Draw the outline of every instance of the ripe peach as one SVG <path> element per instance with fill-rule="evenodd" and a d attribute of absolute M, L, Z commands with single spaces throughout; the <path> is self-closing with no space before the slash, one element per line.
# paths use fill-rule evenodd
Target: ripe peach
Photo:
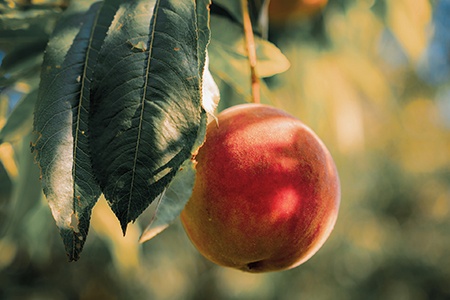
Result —
<path fill-rule="evenodd" d="M 331 232 L 337 219 L 340 197 L 340 187 L 338 175 L 333 159 L 325 146 L 314 133 L 299 120 L 280 110 L 267 105 L 253 104 L 243 104 L 227 109 L 218 115 L 218 125 L 213 122 L 209 124 L 205 142 L 196 156 L 197 164 L 197 174 L 192 195 L 181 214 L 182 223 L 189 237 L 200 253 L 210 260 L 220 265 L 250 272 L 267 272 L 293 268 L 308 260 L 323 244 Z"/>

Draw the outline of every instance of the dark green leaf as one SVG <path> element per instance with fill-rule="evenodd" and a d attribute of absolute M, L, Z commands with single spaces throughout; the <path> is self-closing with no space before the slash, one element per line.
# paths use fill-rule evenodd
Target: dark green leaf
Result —
<path fill-rule="evenodd" d="M 38 138 L 34 146 L 36 153 L 36 160 L 41 168 L 43 188 L 65 245 L 70 261 L 78 259 L 88 233 L 91 211 L 101 192 L 96 182 L 91 166 L 90 148 L 88 142 L 89 131 L 88 118 L 90 103 L 90 87 L 99 49 L 121 1 L 117 0 L 108 0 L 93 4 L 87 13 L 82 15 L 73 14 L 70 21 L 62 20 L 55 35 L 50 41 L 47 48 L 41 75 L 41 83 L 35 113 L 34 125 Z"/>
<path fill-rule="evenodd" d="M 183 164 L 167 188 L 161 195 L 158 201 L 157 208 L 151 222 L 140 238 L 140 242 L 144 242 L 149 240 L 168 227 L 179 215 L 192 194 L 195 178 L 195 170 L 194 161 L 189 157 Z M 206 52 L 204 46 L 205 44 L 209 43 L 210 37 L 210 32 L 209 28 L 210 18 L 209 9 L 210 1 L 198 1 L 197 6 L 197 12 L 199 28 L 203 28 L 199 35 L 198 49 L 199 51 L 199 70 L 203 69 L 202 84 L 202 105 L 206 112 L 212 115 L 219 99 L 219 91 L 208 69 Z M 202 122 L 196 143 L 192 149 L 196 149 L 200 147 L 204 140 L 206 132 L 206 119 L 204 114 L 202 114 Z"/>
<path fill-rule="evenodd" d="M 206 115 L 201 106 L 201 77 L 209 31 L 205 17 L 207 1 L 182 0 L 153 1 L 125 1 L 117 15 L 99 55 L 99 65 L 95 73 L 90 124 L 92 129 L 91 142 L 93 157 L 93 165 L 105 196 L 120 222 L 124 233 L 129 222 L 134 221 L 151 202 L 164 191 L 184 161 L 190 158 L 198 146 L 198 138 L 204 131 Z M 198 11 L 204 11 L 201 16 L 198 20 Z"/>

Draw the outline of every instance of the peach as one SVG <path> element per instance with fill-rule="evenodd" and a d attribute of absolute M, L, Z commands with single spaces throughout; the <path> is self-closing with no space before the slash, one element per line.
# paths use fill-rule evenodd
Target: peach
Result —
<path fill-rule="evenodd" d="M 208 125 L 206 140 L 196 156 L 197 166 L 197 173 L 192 195 L 181 214 L 181 220 L 187 234 L 195 246 L 205 257 L 219 265 L 249 272 L 262 272 L 275 271 L 293 268 L 308 260 L 324 243 L 332 231 L 337 218 L 340 200 L 340 185 L 337 171 L 331 155 L 315 133 L 299 120 L 283 111 L 270 106 L 258 104 L 242 104 L 227 109 L 218 115 L 218 123 L 213 122 Z"/>

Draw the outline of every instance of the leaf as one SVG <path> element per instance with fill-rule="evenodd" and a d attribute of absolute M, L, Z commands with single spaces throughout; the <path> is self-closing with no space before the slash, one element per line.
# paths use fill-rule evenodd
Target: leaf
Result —
<path fill-rule="evenodd" d="M 220 90 L 215 82 L 213 77 L 209 70 L 209 59 L 207 54 L 206 59 L 206 63 L 203 71 L 202 94 L 202 106 L 209 116 L 217 122 L 217 118 L 215 116 L 215 112 L 220 100 Z"/>
<path fill-rule="evenodd" d="M 198 24 L 199 28 L 207 29 L 200 31 L 198 44 L 199 56 L 199 71 L 203 70 L 202 81 L 202 106 L 209 116 L 216 120 L 214 114 L 220 99 L 220 92 L 209 70 L 209 57 L 206 48 L 209 43 L 211 38 L 210 25 L 210 9 L 211 1 L 207 0 L 199 1 L 197 6 Z M 205 132 L 203 135 L 199 136 L 201 143 L 203 143 Z"/>
<path fill-rule="evenodd" d="M 204 134 L 206 123 L 206 115 L 201 106 L 201 78 L 209 35 L 207 24 L 207 5 L 209 1 L 202 0 L 196 1 L 192 0 L 182 1 L 170 0 L 154 2 L 139 0 L 137 1 L 124 1 L 111 27 L 99 55 L 99 64 L 95 74 L 95 80 L 93 85 L 90 124 L 92 132 L 90 141 L 93 155 L 93 166 L 105 197 L 120 222 L 124 235 L 128 223 L 135 220 L 150 203 L 164 191 L 184 161 L 192 156 Z"/>
<path fill-rule="evenodd" d="M 22 230 L 25 218 L 29 213 L 39 205 L 42 193 L 39 178 L 39 169 L 35 164 L 32 155 L 30 155 L 28 147 L 30 135 L 26 135 L 28 136 L 20 142 L 18 149 L 14 154 L 16 156 L 18 163 L 18 174 L 14 182 L 9 209 L 8 219 L 5 227 L 1 229 L 4 233 L 9 232 L 11 236 L 17 237 L 23 234 Z M 9 144 L 3 144 L 2 147 L 3 147 Z"/>
<path fill-rule="evenodd" d="M 269 0 L 249 0 L 248 2 L 250 18 L 252 22 L 253 31 L 258 35 L 266 32 L 266 25 L 262 26 L 261 17 L 268 11 L 266 11 L 269 4 Z M 243 26 L 242 15 L 241 0 L 236 0 L 232 1 L 228 0 L 214 0 L 214 6 L 220 7 L 220 9 L 223 9 L 234 23 L 242 28 Z"/>
<path fill-rule="evenodd" d="M 42 64 L 43 54 L 46 45 L 49 39 L 39 39 L 29 42 L 20 44 L 15 47 L 4 56 L 1 62 L 0 71 L 0 91 L 14 84 L 18 81 L 27 78 L 37 78 L 39 75 L 40 68 Z"/>
<path fill-rule="evenodd" d="M 210 70 L 219 85 L 221 91 L 220 79 L 233 89 L 235 94 L 240 95 L 240 102 L 251 101 L 251 80 L 249 64 L 245 44 L 244 35 L 241 27 L 225 18 L 217 16 L 213 16 L 211 20 L 211 26 L 212 38 L 208 50 L 210 61 Z M 255 37 L 257 57 L 257 62 L 256 71 L 258 76 L 267 77 L 286 71 L 290 65 L 289 61 L 275 45 L 259 37 Z M 263 82 L 261 82 L 262 96 L 262 102 L 269 103 L 271 98 L 270 92 Z M 227 28 L 226 32 L 222 28 Z"/>
<path fill-rule="evenodd" d="M 198 32 L 197 48 L 198 58 L 198 69 L 200 77 L 199 81 L 201 88 L 200 96 L 202 109 L 201 118 L 197 135 L 197 139 L 192 148 L 192 152 L 194 155 L 197 153 L 198 149 L 204 142 L 206 134 L 206 128 L 209 121 L 208 115 L 215 119 L 214 112 L 220 99 L 220 93 L 209 70 L 209 58 L 207 49 L 211 39 L 210 22 L 210 9 L 212 2 L 211 0 L 196 0 L 196 12 Z"/>
<path fill-rule="evenodd" d="M 211 69 L 215 67 L 219 60 L 219 56 L 226 55 L 226 57 L 220 60 L 227 62 L 228 58 L 233 62 L 239 61 L 242 70 L 247 70 L 248 68 L 243 67 L 243 63 L 248 61 L 247 53 L 244 36 L 242 28 L 225 18 L 214 16 L 211 21 L 212 40 L 209 49 L 210 58 L 212 62 Z M 268 41 L 258 37 L 255 37 L 256 50 L 257 54 L 257 75 L 263 77 L 269 77 L 286 71 L 290 66 L 289 61 L 275 45 Z M 223 28 L 228 28 L 224 32 Z M 247 71 L 249 75 L 251 71 Z"/>
<path fill-rule="evenodd" d="M 207 64 L 207 46 L 209 45 L 211 37 L 210 26 L 210 12 L 211 0 L 196 0 L 196 11 L 197 35 L 198 37 L 197 44 L 198 61 L 199 71 L 201 75 L 204 69 Z M 201 77 L 200 80 L 201 83 Z"/>
<path fill-rule="evenodd" d="M 13 182 L 4 166 L 2 161 L 0 159 L 0 212 L 3 216 L 3 209 L 9 202 L 10 201 L 13 188 Z M 4 227 L 4 220 L 0 220 L 0 227 Z"/>
<path fill-rule="evenodd" d="M 22 61 L 22 63 L 18 64 L 17 69 L 13 72 L 5 74 L 0 74 L 0 93 L 4 91 L 7 88 L 13 87 L 13 86 L 21 81 L 34 81 L 39 79 L 40 68 L 42 64 L 43 52 L 29 59 Z"/>
<path fill-rule="evenodd" d="M 159 198 L 156 212 L 147 228 L 141 236 L 140 241 L 141 243 L 149 240 L 168 227 L 179 215 L 192 194 L 195 178 L 195 168 L 194 163 L 190 157 L 184 162 L 175 176 L 169 185 Z M 214 113 L 220 98 L 219 90 L 209 70 L 209 61 L 207 51 L 205 56 L 204 43 L 209 43 L 210 31 L 202 31 L 204 42 L 202 42 L 202 37 L 199 38 L 199 70 L 203 68 L 202 85 L 202 106 L 209 116 L 216 120 Z M 198 23 L 200 28 L 209 28 L 209 9 L 210 1 L 203 1 L 203 4 L 197 5 Z M 203 118 L 200 132 L 195 145 L 192 149 L 198 149 L 204 141 L 206 126 L 203 125 L 204 120 Z"/>
<path fill-rule="evenodd" d="M 38 63 L 42 63 L 42 55 L 48 42 L 48 39 L 39 39 L 26 43 L 20 44 L 13 49 L 3 57 L 1 61 L 0 74 L 15 72 L 25 67 L 29 64 L 33 64 L 37 61 Z M 36 57 L 40 57 L 37 60 Z"/>
<path fill-rule="evenodd" d="M 48 40 L 49 36 L 53 29 L 56 21 L 61 14 L 61 9 L 34 9 L 36 8 L 20 9 L 16 8 L 16 9 L 0 12 L 0 49 L 5 50 L 13 48 L 23 43 L 28 43 L 40 40 Z M 73 1 L 78 3 L 83 1 Z"/>
<path fill-rule="evenodd" d="M 251 91 L 244 89 L 242 85 L 240 86 L 236 85 L 232 86 L 226 81 L 230 81 L 230 75 L 222 73 L 223 74 L 213 74 L 214 80 L 219 88 L 220 92 L 221 99 L 218 106 L 217 111 L 221 111 L 232 106 L 240 104 L 244 104 L 252 101 Z M 265 81 L 261 81 L 260 84 L 261 92 L 260 96 L 260 100 L 262 104 L 273 105 L 279 105 L 276 95 L 270 90 Z M 218 76 L 223 76 L 225 80 L 220 77 Z"/>
<path fill-rule="evenodd" d="M 213 4 L 213 9 L 216 9 L 216 7 L 221 7 L 219 8 L 225 10 L 234 21 L 242 26 L 242 17 L 241 0 L 229 1 L 231 0 L 215 0 Z"/>
<path fill-rule="evenodd" d="M 168 227 L 179 215 L 187 202 L 191 196 L 195 180 L 195 171 L 194 160 L 189 159 L 184 162 L 182 166 L 159 200 L 155 213 L 150 223 L 141 235 L 140 240 L 141 243 L 148 241 Z"/>
<path fill-rule="evenodd" d="M 37 98 L 37 90 L 33 90 L 22 99 L 17 105 L 9 116 L 5 125 L 0 131 L 0 145 L 4 142 L 11 142 L 16 141 L 22 138 L 26 135 L 30 133 L 32 129 L 33 117 L 33 112 Z"/>
<path fill-rule="evenodd" d="M 62 20 L 58 26 L 58 30 L 49 42 L 44 59 L 41 76 L 41 81 L 35 113 L 34 127 L 38 137 L 33 147 L 36 154 L 36 160 L 41 169 L 43 189 L 62 237 L 70 260 L 78 260 L 88 233 L 91 211 L 101 192 L 95 179 L 91 166 L 90 148 L 88 142 L 89 131 L 88 120 L 90 97 L 90 87 L 99 49 L 121 1 L 117 0 L 107 0 L 93 4 L 86 14 L 73 13 L 69 16 L 70 20 Z"/>

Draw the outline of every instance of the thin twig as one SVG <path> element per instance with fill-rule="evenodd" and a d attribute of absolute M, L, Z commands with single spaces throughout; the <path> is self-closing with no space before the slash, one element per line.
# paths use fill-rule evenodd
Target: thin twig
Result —
<path fill-rule="evenodd" d="M 253 30 L 249 13 L 248 6 L 248 0 L 241 0 L 243 19 L 244 31 L 247 53 L 249 58 L 251 77 L 251 81 L 252 103 L 260 103 L 260 80 L 256 73 L 256 67 L 257 61 L 255 44 Z"/>

